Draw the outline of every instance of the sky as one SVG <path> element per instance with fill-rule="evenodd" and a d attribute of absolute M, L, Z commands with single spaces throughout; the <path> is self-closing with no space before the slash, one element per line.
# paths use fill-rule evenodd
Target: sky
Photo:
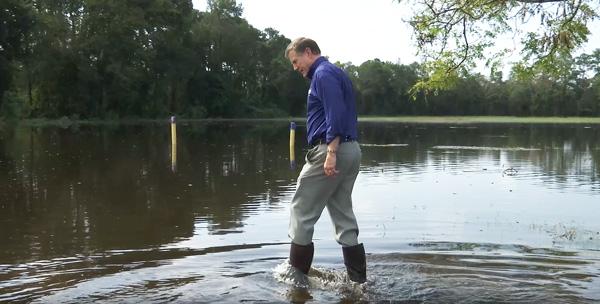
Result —
<path fill-rule="evenodd" d="M 323 55 L 328 56 L 332 61 L 351 62 L 355 65 L 359 65 L 365 61 L 377 58 L 383 61 L 404 64 L 420 61 L 412 35 L 412 29 L 406 21 L 413 15 L 412 9 L 405 4 L 394 0 L 243 0 L 236 1 L 244 7 L 242 16 L 254 27 L 261 30 L 271 27 L 290 39 L 303 36 L 314 39 L 319 45 Z M 519 37 L 515 38 L 511 36 L 498 40 L 497 46 L 507 47 L 516 50 L 513 56 L 508 58 L 507 62 L 519 58 Z M 600 48 L 600 31 L 583 47 L 583 52 L 590 52 L 596 48 Z M 193 0 L 194 8 L 205 12 L 207 5 L 206 0 Z M 600 20 L 588 26 L 593 31 L 600 28 Z"/>
<path fill-rule="evenodd" d="M 411 29 L 401 18 L 407 19 L 412 15 L 400 5 L 392 0 L 255 0 L 237 1 L 242 4 L 243 10 L 242 16 L 254 27 L 261 30 L 270 27 L 278 31 L 283 35 L 292 40 L 298 37 L 308 37 L 314 39 L 318 43 L 323 55 L 328 56 L 332 61 L 351 62 L 358 65 L 367 60 L 376 58 L 396 63 L 409 64 L 419 59 L 415 54 L 415 49 L 411 44 Z M 206 11 L 206 0 L 193 0 L 194 6 L 197 10 Z"/>

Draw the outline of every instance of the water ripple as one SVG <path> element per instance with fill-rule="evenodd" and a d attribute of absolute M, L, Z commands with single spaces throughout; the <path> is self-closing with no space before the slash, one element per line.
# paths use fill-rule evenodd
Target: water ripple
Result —
<path fill-rule="evenodd" d="M 112 250 L 89 256 L 79 256 L 37 261 L 13 266 L 7 265 L 0 270 L 0 302 L 9 301 L 25 301 L 51 294 L 57 291 L 69 288 L 90 280 L 107 277 L 120 273 L 149 268 L 156 268 L 171 263 L 168 261 L 181 259 L 191 256 L 198 256 L 226 252 L 230 252 L 243 249 L 254 249 L 272 245 L 279 245 L 283 243 L 264 243 L 260 244 L 247 244 L 211 247 L 202 249 L 176 248 L 125 250 Z M 146 282 L 149 286 L 162 287 L 168 285 L 179 284 L 182 280 L 176 279 L 164 281 Z M 132 286 L 120 286 L 128 291 Z M 135 287 L 143 289 L 149 287 L 146 285 Z"/>
<path fill-rule="evenodd" d="M 571 252 L 562 252 L 550 249 L 537 249 L 514 245 L 494 245 L 450 243 L 425 243 L 415 244 L 417 248 L 432 250 L 424 252 L 401 252 L 369 255 L 370 273 L 376 273 L 381 280 L 372 281 L 371 298 L 376 300 L 409 299 L 439 303 L 497 303 L 591 303 L 600 299 L 599 288 L 600 278 L 600 259 L 580 256 Z M 474 250 L 465 252 L 466 247 Z M 494 251 L 485 254 L 481 252 Z"/>
<path fill-rule="evenodd" d="M 443 146 L 439 145 L 441 146 L 435 146 L 431 148 L 433 149 L 446 150 L 470 150 L 491 151 L 540 151 L 543 149 L 537 148 L 514 147 L 497 147 L 475 146 Z"/>

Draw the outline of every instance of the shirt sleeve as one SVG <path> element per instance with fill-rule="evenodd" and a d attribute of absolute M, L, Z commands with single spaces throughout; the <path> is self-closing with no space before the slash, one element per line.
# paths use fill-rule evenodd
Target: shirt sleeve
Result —
<path fill-rule="evenodd" d="M 325 114 L 325 119 L 327 128 L 326 131 L 326 141 L 328 144 L 338 136 L 343 137 L 344 121 L 345 109 L 344 98 L 341 81 L 338 77 L 331 73 L 323 72 L 325 73 L 319 73 L 317 80 L 318 97 L 322 100 Z"/>

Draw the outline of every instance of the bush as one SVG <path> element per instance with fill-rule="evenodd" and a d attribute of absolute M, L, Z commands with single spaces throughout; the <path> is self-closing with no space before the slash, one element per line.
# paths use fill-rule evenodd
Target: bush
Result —
<path fill-rule="evenodd" d="M 251 117 L 256 118 L 278 118 L 285 117 L 289 116 L 289 114 L 280 109 L 273 107 L 264 108 L 250 107 L 250 113 Z"/>
<path fill-rule="evenodd" d="M 0 116 L 1 116 L 7 119 L 19 119 L 23 118 L 24 110 L 25 106 L 25 99 L 14 91 L 5 91 L 2 97 L 2 102 L 0 108 Z"/>
<path fill-rule="evenodd" d="M 203 106 L 190 106 L 187 111 L 184 112 L 186 113 L 182 113 L 182 116 L 187 118 L 198 119 L 202 119 L 207 117 L 207 111 L 205 107 Z"/>

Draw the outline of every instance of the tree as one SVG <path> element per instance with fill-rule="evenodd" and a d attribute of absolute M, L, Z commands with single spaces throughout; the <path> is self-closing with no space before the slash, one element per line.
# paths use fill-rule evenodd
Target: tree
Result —
<path fill-rule="evenodd" d="M 531 77 L 533 71 L 542 70 L 551 74 L 556 74 L 555 63 L 562 57 L 570 55 L 587 41 L 590 31 L 588 24 L 598 17 L 598 2 L 593 0 L 415 0 L 397 0 L 401 2 L 410 2 L 417 10 L 416 15 L 410 21 L 419 47 L 419 51 L 427 61 L 424 65 L 428 77 L 416 83 L 412 90 L 413 95 L 419 91 L 431 92 L 451 87 L 479 61 L 485 61 L 487 66 L 496 71 L 501 64 L 501 59 L 510 51 L 506 49 L 494 50 L 495 40 L 503 34 L 523 32 L 525 23 L 531 24 L 536 23 L 540 26 L 527 32 L 522 41 L 522 58 L 518 65 L 518 77 Z"/>
<path fill-rule="evenodd" d="M 33 10 L 30 4 L 17 0 L 4 0 L 0 2 L 0 107 L 2 106 L 5 92 L 10 89 L 13 79 L 14 69 L 11 63 L 15 60 L 23 60 L 26 55 L 26 45 L 27 38 L 35 24 L 36 19 L 33 13 Z"/>
<path fill-rule="evenodd" d="M 380 115 L 391 112 L 389 108 L 393 103 L 393 87 L 391 86 L 392 74 L 388 64 L 377 59 L 367 61 L 360 65 L 358 69 L 358 81 L 354 84 L 360 92 L 358 103 L 359 112 L 363 112 Z"/>
<path fill-rule="evenodd" d="M 253 96 L 256 78 L 256 71 L 258 60 L 257 56 L 260 45 L 260 31 L 249 25 L 245 19 L 241 18 L 241 7 L 231 0 L 215 0 L 209 2 L 209 12 L 204 15 L 198 26 L 198 33 L 206 45 L 206 72 L 200 77 L 206 85 L 206 91 L 202 92 L 206 110 L 209 116 L 222 117 L 241 116 L 248 112 L 248 105 L 255 101 Z"/>
<path fill-rule="evenodd" d="M 576 64 L 577 64 L 579 69 L 583 72 L 588 72 L 593 73 L 596 75 L 600 75 L 600 49 L 596 49 L 590 54 L 583 54 L 579 56 L 576 60 Z"/>
<path fill-rule="evenodd" d="M 257 30 L 242 17 L 242 6 L 233 0 L 210 0 L 206 12 L 194 11 L 191 0 L 146 0 L 142 1 L 100 0 L 2 0 L 0 5 L 0 110 L 5 117 L 54 118 L 65 116 L 77 119 L 133 117 L 156 118 L 174 114 L 188 118 L 221 117 L 278 117 L 304 114 L 308 82 L 292 69 L 283 53 L 290 40 L 274 29 Z M 546 51 L 553 64 L 545 61 L 540 65 L 516 65 L 509 79 L 504 81 L 500 70 L 492 69 L 489 79 L 468 70 L 484 51 L 474 47 L 483 40 L 472 41 L 473 35 L 488 29 L 494 35 L 499 33 L 488 27 L 470 28 L 465 53 L 457 52 L 450 36 L 441 40 L 430 34 L 432 46 L 446 40 L 449 53 L 424 64 L 403 65 L 374 59 L 357 66 L 347 63 L 335 63 L 347 71 L 353 81 L 360 115 L 433 114 L 600 115 L 600 50 L 573 58 L 571 48 L 564 46 L 571 34 L 544 41 L 558 45 Z M 461 3 L 455 16 L 463 15 L 462 22 L 486 24 L 486 19 L 475 18 L 474 12 L 488 12 L 489 18 L 503 16 L 500 8 L 516 10 L 523 1 L 484 2 L 474 0 Z M 453 84 L 453 88 L 432 95 L 416 94 L 415 84 L 423 86 L 436 80 L 443 85 Z M 441 25 L 432 18 L 424 30 L 451 32 L 453 26 L 460 28 L 462 23 Z M 546 9 L 547 1 L 531 0 L 528 5 Z M 438 4 L 453 2 L 436 0 L 430 10 L 439 10 Z M 413 97 L 424 102 L 410 102 L 409 88 L 413 88 Z M 587 10 L 583 2 L 577 2 L 579 12 Z M 435 66 L 445 66 L 440 73 L 435 75 Z M 424 4 L 431 0 L 406 0 Z M 462 63 L 460 55 L 470 54 Z M 499 9 L 494 12 L 489 8 L 494 5 Z M 429 46 L 424 38 L 423 50 Z M 529 72 L 530 78 L 519 77 Z M 458 6 L 446 6 L 456 10 Z"/>
<path fill-rule="evenodd" d="M 219 16 L 225 16 L 235 18 L 241 18 L 243 12 L 243 8 L 240 3 L 239 5 L 236 0 L 208 0 L 207 2 L 209 11 Z"/>
<path fill-rule="evenodd" d="M 259 59 L 256 78 L 258 87 L 260 93 L 258 106 L 258 112 L 265 111 L 274 114 L 272 108 L 278 108 L 281 115 L 296 115 L 300 116 L 304 114 L 306 103 L 306 92 L 308 89 L 308 82 L 291 68 L 290 62 L 283 55 L 285 49 L 291 41 L 274 29 L 268 27 L 262 34 L 262 38 L 263 42 L 258 53 Z"/>

